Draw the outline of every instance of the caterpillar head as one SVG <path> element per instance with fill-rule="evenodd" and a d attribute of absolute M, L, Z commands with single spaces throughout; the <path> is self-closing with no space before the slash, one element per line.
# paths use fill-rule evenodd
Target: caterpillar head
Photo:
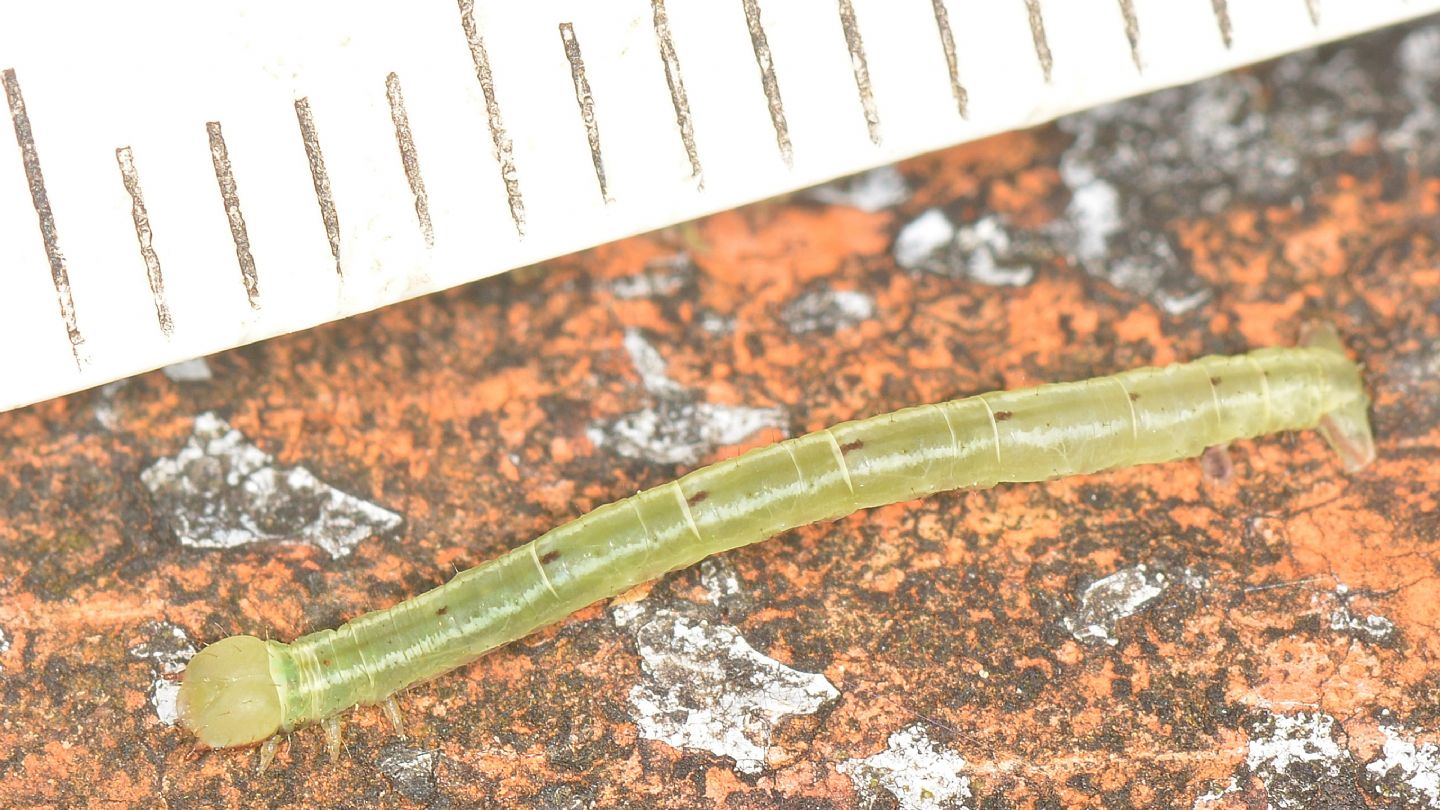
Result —
<path fill-rule="evenodd" d="M 278 691 L 271 674 L 267 643 L 253 636 L 239 635 L 225 638 L 204 648 L 188 663 L 177 699 L 179 721 L 206 746 L 217 748 L 248 745 L 260 742 L 276 734 L 282 725 L 282 711 Z"/>

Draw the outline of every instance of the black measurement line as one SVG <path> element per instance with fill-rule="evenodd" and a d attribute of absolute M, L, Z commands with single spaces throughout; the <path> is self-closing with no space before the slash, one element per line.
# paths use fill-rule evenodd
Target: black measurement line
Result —
<path fill-rule="evenodd" d="M 761 73 L 762 84 L 776 136 L 777 146 L 786 165 L 793 166 L 793 151 L 772 56 L 761 21 L 761 12 L 757 0 L 742 0 L 748 28 L 756 61 Z"/>
<path fill-rule="evenodd" d="M 956 48 L 953 33 L 949 21 L 948 10 L 944 0 L 932 0 L 932 4 L 942 47 L 947 63 L 951 90 L 960 116 L 968 119 L 968 92 L 960 80 Z"/>
<path fill-rule="evenodd" d="M 235 247 L 237 259 L 251 308 L 257 311 L 260 307 L 257 270 L 250 249 L 249 237 L 240 207 L 237 188 L 222 131 L 220 121 L 206 122 L 206 127 L 213 166 Z"/>
<path fill-rule="evenodd" d="M 1036 56 L 1043 73 L 1045 81 L 1049 83 L 1052 77 L 1053 57 L 1048 42 L 1045 31 L 1040 0 L 1025 0 Z"/>
<path fill-rule="evenodd" d="M 19 83 L 14 69 L 5 69 L 0 75 L 0 81 L 4 86 L 17 143 L 20 150 L 22 163 L 46 252 L 62 318 L 77 367 L 83 369 L 86 361 L 82 349 L 84 338 L 79 329 L 65 258 L 59 247 L 54 217 L 46 190 L 31 126 Z"/>
<path fill-rule="evenodd" d="M 1320 20 L 1320 0 L 1306 0 L 1306 5 L 1309 16 L 1313 25 L 1319 26 Z"/>
<path fill-rule="evenodd" d="M 116 157 L 123 185 L 132 202 L 132 215 L 140 253 L 144 264 L 159 327 L 167 338 L 173 335 L 174 323 L 164 292 L 164 284 L 161 267 L 153 245 L 153 233 L 130 146 L 123 146 L 115 150 Z"/>
<path fill-rule="evenodd" d="M 386 78 L 386 94 L 404 171 L 414 198 L 414 206 L 419 226 L 427 246 L 434 247 L 434 233 L 428 203 L 428 197 L 420 171 L 418 157 L 405 106 L 400 82 L 396 73 L 391 71 Z"/>
<path fill-rule="evenodd" d="M 668 17 L 663 0 L 652 0 L 653 23 L 672 101 L 675 110 L 677 127 L 692 170 L 692 176 L 697 182 L 699 188 L 703 191 L 703 173 L 695 142 L 693 123 L 683 82 L 679 62 L 670 31 Z"/>
<path fill-rule="evenodd" d="M 844 35 L 851 59 L 853 71 L 870 139 L 877 146 L 881 144 L 880 120 L 868 69 L 862 38 L 855 15 L 852 0 L 839 0 L 839 12 Z"/>
<path fill-rule="evenodd" d="M 1132 58 L 1138 72 L 1143 72 L 1140 48 L 1140 30 L 1138 16 L 1134 4 L 1134 0 L 1118 0 L 1125 26 L 1125 32 L 1131 48 Z"/>
<path fill-rule="evenodd" d="M 343 272 L 340 260 L 340 237 L 338 217 L 328 174 L 321 150 L 318 134 L 307 96 L 295 99 L 294 106 L 317 200 L 337 275 L 343 277 Z"/>
<path fill-rule="evenodd" d="M 523 237 L 526 223 L 524 203 L 521 195 L 515 163 L 513 145 L 506 132 L 495 93 L 493 74 L 490 67 L 487 53 L 474 21 L 474 0 L 458 0 L 462 29 L 467 41 L 478 81 L 484 98 L 488 123 L 493 143 L 493 155 L 499 166 L 506 190 L 510 212 L 518 235 Z"/>
<path fill-rule="evenodd" d="M 567 58 L 570 64 L 577 102 L 585 129 L 591 157 L 601 196 L 604 202 L 608 203 L 612 201 L 608 191 L 602 155 L 599 129 L 595 114 L 593 97 L 586 77 L 580 47 L 574 33 L 572 23 L 562 21 L 559 25 L 559 31 Z"/>
<path fill-rule="evenodd" d="M 1229 50 L 1233 45 L 1233 29 L 1228 7 L 1227 0 L 1212 0 L 1212 6 L 1224 45 Z"/>

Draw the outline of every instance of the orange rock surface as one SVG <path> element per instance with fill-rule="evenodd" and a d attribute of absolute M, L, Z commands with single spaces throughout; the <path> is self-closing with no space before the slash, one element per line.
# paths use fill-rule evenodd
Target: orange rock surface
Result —
<path fill-rule="evenodd" d="M 1265 806 L 1421 806 L 1403 771 L 1374 773 L 1389 739 L 1423 747 L 1440 736 L 1440 157 L 1435 134 L 1404 140 L 1407 68 L 1390 58 L 1436 22 L 1296 58 L 1303 81 L 1276 65 L 1119 108 L 1130 130 L 1098 116 L 964 146 L 901 164 L 905 198 L 876 212 L 796 195 L 607 246 L 346 321 L 211 357 L 212 380 L 177 382 L 158 372 L 0 416 L 0 807 L 918 807 L 846 763 L 878 755 L 895 732 L 919 725 L 938 750 L 963 758 L 967 808 L 1137 808 Z M 735 629 L 759 654 L 829 682 L 839 696 L 775 723 L 753 773 L 730 757 L 647 738 L 631 691 L 656 677 L 635 633 L 605 604 L 399 697 L 411 737 L 402 742 L 374 708 L 347 715 L 346 754 L 332 765 L 318 729 L 297 730 L 263 776 L 251 750 L 190 755 L 192 740 L 162 719 L 167 680 L 195 647 L 236 631 L 290 638 L 402 600 L 586 510 L 747 448 L 846 419 L 968 394 L 1290 342 L 1311 316 L 1336 323 L 1372 385 L 1378 462 L 1349 476 L 1315 434 L 1282 435 L 1232 445 L 1233 480 L 1216 480 L 1196 461 L 931 498 L 803 529 L 667 577 L 619 601 Z M 339 557 L 296 535 L 220 548 L 189 546 L 141 473 L 184 447 L 199 414 L 214 412 L 282 469 L 301 466 L 332 487 L 403 517 L 400 528 L 367 534 Z M 1222 97 L 1238 100 L 1219 128 L 1264 124 L 1229 165 L 1192 143 L 1205 137 L 1166 116 Z M 1073 630 L 1095 611 L 1117 573 L 1159 593 L 1112 617 L 1101 640 Z M 961 233 L 918 262 L 896 263 L 896 240 L 931 208 Z M 1309 763 L 1255 754 L 1298 723 L 1336 748 Z M 1378 87 L 1382 110 L 1324 83 L 1347 70 Z M 1088 183 L 1077 165 L 1110 186 L 1113 224 L 1097 227 Z M 1319 109 L 1334 120 L 1286 142 L 1288 117 Z M 1280 142 L 1295 168 L 1259 182 Z M 625 434 L 626 418 L 649 410 L 667 423 Z M 740 413 L 761 427 L 739 436 L 718 429 Z M 1109 162 L 1124 147 L 1141 151 L 1133 174 Z M 1181 155 L 1162 168 L 1164 142 Z M 1433 63 L 1418 80 L 1440 83 Z"/>

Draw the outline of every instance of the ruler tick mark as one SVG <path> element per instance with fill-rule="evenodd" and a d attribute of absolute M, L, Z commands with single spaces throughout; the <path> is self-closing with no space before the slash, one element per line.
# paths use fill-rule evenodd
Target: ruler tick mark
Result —
<path fill-rule="evenodd" d="M 386 94 L 404 171 L 414 199 L 414 206 L 420 230 L 428 248 L 434 246 L 434 233 L 428 203 L 428 197 L 420 171 L 418 157 L 398 76 L 394 71 L 386 76 Z"/>
<path fill-rule="evenodd" d="M 1229 50 L 1233 45 L 1233 29 L 1228 7 L 1228 0 L 1212 0 L 1212 6 L 1224 45 Z"/>
<path fill-rule="evenodd" d="M 250 247 L 247 229 L 240 207 L 238 192 L 220 122 L 214 121 L 205 123 L 214 170 L 234 243 L 243 281 L 251 308 L 257 311 L 260 307 L 257 271 Z"/>
<path fill-rule="evenodd" d="M 943 51 L 946 59 L 951 89 L 959 115 L 963 118 L 968 118 L 968 93 L 960 79 L 956 47 L 945 0 L 931 0 Z"/>
<path fill-rule="evenodd" d="M 1049 46 L 1045 30 L 1040 0 L 1025 0 L 1029 23 L 1037 59 L 1042 70 L 1046 84 L 1052 80 L 1053 56 Z"/>
<path fill-rule="evenodd" d="M 340 237 L 338 217 L 328 174 L 323 158 L 313 114 L 307 97 L 295 99 L 294 105 L 301 136 L 330 249 L 335 262 L 336 274 L 344 278 L 340 258 Z"/>
<path fill-rule="evenodd" d="M 761 21 L 761 11 L 757 0 L 742 0 L 748 28 L 756 61 L 761 73 L 762 86 L 766 96 L 780 154 L 787 167 L 793 167 L 793 151 L 778 83 L 774 68 L 773 59 Z"/>
<path fill-rule="evenodd" d="M 41 169 L 32 129 L 19 83 L 14 69 L 5 69 L 0 75 L 0 83 L 3 83 L 23 167 L 46 252 L 61 315 L 77 368 L 84 369 L 86 358 L 82 349 L 84 338 L 79 329 L 65 258 L 59 247 L 55 221 Z"/>
<path fill-rule="evenodd" d="M 880 121 L 870 77 L 862 38 L 856 18 L 852 0 L 838 0 L 842 28 L 851 59 L 852 67 L 870 139 L 877 146 L 881 144 Z"/>
<path fill-rule="evenodd" d="M 692 171 L 692 176 L 697 182 L 699 190 L 703 190 L 703 173 L 694 137 L 694 128 L 678 59 L 669 27 L 668 17 L 663 0 L 652 0 L 653 23 L 676 117 L 676 122 Z"/>
<path fill-rule="evenodd" d="M 583 58 L 571 23 L 562 21 L 559 25 L 559 31 L 567 58 L 570 64 L 577 102 L 585 130 L 594 169 L 602 200 L 607 203 L 612 201 L 608 191 L 602 155 L 599 129 L 595 114 L 594 101 L 588 81 L 585 75 Z"/>
<path fill-rule="evenodd" d="M 135 166 L 131 147 L 123 146 L 115 150 L 116 157 L 123 185 L 132 202 L 132 214 L 140 253 L 145 266 L 159 327 L 167 338 L 172 337 L 174 328 L 173 319 L 165 297 L 163 277 L 158 257 L 153 247 L 153 234 Z"/>
<path fill-rule="evenodd" d="M 1143 72 L 1143 67 L 1140 48 L 1140 30 L 1137 12 L 1133 0 L 1118 0 L 1124 22 L 1126 35 L 1129 42 L 1133 61 L 1138 72 Z"/>
<path fill-rule="evenodd" d="M 462 29 L 468 45 L 486 107 L 487 119 L 493 143 L 493 155 L 500 168 L 502 181 L 505 185 L 510 212 L 518 235 L 524 236 L 526 217 L 515 165 L 513 145 L 506 132 L 495 92 L 494 80 L 485 46 L 474 21 L 474 0 L 458 0 Z"/>

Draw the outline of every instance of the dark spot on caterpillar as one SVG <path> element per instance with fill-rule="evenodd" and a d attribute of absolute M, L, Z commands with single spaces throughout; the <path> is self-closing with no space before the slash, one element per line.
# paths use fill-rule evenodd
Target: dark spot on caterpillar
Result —
<path fill-rule="evenodd" d="M 994 421 L 1000 422 L 1009 420 L 1013 415 L 1013 413 L 1009 411 L 998 411 L 994 413 Z"/>
<path fill-rule="evenodd" d="M 327 667 L 333 666 L 333 662 L 330 658 L 326 658 L 321 660 L 321 665 Z"/>
<path fill-rule="evenodd" d="M 541 556 L 540 560 L 542 564 L 550 564 L 561 556 L 559 550 L 552 550 Z"/>
<path fill-rule="evenodd" d="M 1129 399 L 1133 402 L 1137 401 L 1141 398 L 1139 393 L 1131 392 L 1129 395 Z"/>
<path fill-rule="evenodd" d="M 442 606 L 437 610 L 435 615 L 439 616 L 443 616 L 449 613 L 449 609 L 448 605 L 446 606 Z"/>
<path fill-rule="evenodd" d="M 687 498 L 687 504 L 693 506 L 705 500 L 709 497 L 709 492 L 706 490 L 701 490 Z"/>
<path fill-rule="evenodd" d="M 1221 377 L 1216 376 L 1212 376 L 1209 381 L 1212 386 L 1218 386 L 1222 381 Z"/>
<path fill-rule="evenodd" d="M 855 439 L 857 440 L 852 441 L 840 446 L 842 454 L 848 454 L 849 452 L 863 448 L 864 444 L 863 440 Z"/>

